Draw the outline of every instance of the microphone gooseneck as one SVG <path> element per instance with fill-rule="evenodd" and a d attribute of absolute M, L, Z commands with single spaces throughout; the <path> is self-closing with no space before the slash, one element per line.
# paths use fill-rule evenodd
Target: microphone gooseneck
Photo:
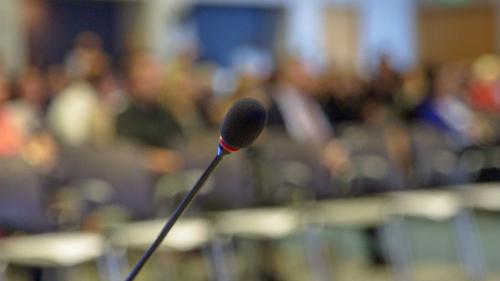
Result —
<path fill-rule="evenodd" d="M 235 103 L 228 112 L 221 126 L 221 136 L 217 151 L 217 154 L 190 191 L 185 195 L 180 203 L 174 211 L 156 238 L 135 265 L 125 280 L 126 281 L 133 281 L 146 263 L 155 251 L 161 244 L 178 219 L 182 215 L 208 178 L 221 161 L 224 156 L 248 146 L 257 138 L 264 128 L 267 118 L 267 113 L 263 106 L 257 101 L 253 99 L 242 99 Z"/>
<path fill-rule="evenodd" d="M 198 180 L 192 189 L 186 194 L 169 219 L 162 229 L 157 237 L 154 241 L 145 252 L 138 262 L 136 264 L 125 280 L 130 281 L 134 280 L 137 275 L 148 260 L 155 251 L 161 244 L 175 223 L 187 208 L 190 203 L 206 181 L 211 173 L 213 172 L 222 159 L 225 154 L 222 150 L 219 154 L 219 151 L 216 156 L 209 165 L 202 175 Z"/>

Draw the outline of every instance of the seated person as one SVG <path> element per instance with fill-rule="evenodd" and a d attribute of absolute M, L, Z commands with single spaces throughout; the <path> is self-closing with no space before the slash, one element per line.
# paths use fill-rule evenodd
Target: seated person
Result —
<path fill-rule="evenodd" d="M 147 147 L 147 161 L 146 165 L 149 169 L 160 172 L 166 172 L 178 169 L 181 161 L 177 153 L 169 149 L 173 143 L 175 139 L 182 136 L 181 128 L 177 121 L 174 117 L 166 108 L 162 107 L 158 101 L 162 88 L 162 73 L 160 63 L 152 56 L 145 54 L 138 54 L 132 58 L 129 67 L 128 75 L 130 90 L 130 102 L 123 112 L 118 115 L 116 123 L 116 132 L 118 136 L 125 138 Z"/>
<path fill-rule="evenodd" d="M 24 143 L 24 139 L 19 129 L 15 125 L 14 117 L 11 111 L 7 109 L 6 102 L 10 95 L 9 87 L 7 82 L 4 76 L 2 71 L 0 69 L 0 137 L 0 156 L 11 156 L 16 155 L 20 153 L 23 147 Z"/>

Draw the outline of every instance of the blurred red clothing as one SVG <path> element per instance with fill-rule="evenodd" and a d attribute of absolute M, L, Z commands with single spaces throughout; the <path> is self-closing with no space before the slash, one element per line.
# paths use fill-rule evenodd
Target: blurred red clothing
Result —
<path fill-rule="evenodd" d="M 470 91 L 469 96 L 471 104 L 475 110 L 492 112 L 496 112 L 500 111 L 500 82 L 497 81 L 493 82 L 475 81 L 472 85 Z"/>
<path fill-rule="evenodd" d="M 15 155 L 21 152 L 22 146 L 24 141 L 20 131 L 15 127 L 11 114 L 5 109 L 0 108 L 0 156 L 10 156 Z"/>

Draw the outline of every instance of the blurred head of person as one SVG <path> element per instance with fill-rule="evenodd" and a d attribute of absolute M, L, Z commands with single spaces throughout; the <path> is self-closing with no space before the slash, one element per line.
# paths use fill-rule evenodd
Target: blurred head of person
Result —
<path fill-rule="evenodd" d="M 380 56 L 376 74 L 375 75 L 370 84 L 369 95 L 374 98 L 382 101 L 388 103 L 393 103 L 395 96 L 400 89 L 401 83 L 400 75 L 393 69 L 391 61 L 390 56 L 386 54 Z"/>
<path fill-rule="evenodd" d="M 474 62 L 472 66 L 472 74 L 474 79 L 487 83 L 489 82 L 493 82 L 497 81 L 500 77 L 500 57 L 494 54 L 490 54 L 486 55 L 483 55 L 478 58 Z"/>
<path fill-rule="evenodd" d="M 335 63 L 330 63 L 328 67 L 323 70 L 320 77 L 320 85 L 323 91 L 330 93 L 332 93 L 338 90 L 339 82 L 339 80 L 341 72 L 334 64 Z"/>
<path fill-rule="evenodd" d="M 430 89 L 429 83 L 427 79 L 425 69 L 422 67 L 416 67 L 410 71 L 405 74 L 402 78 L 401 90 L 396 96 L 396 100 L 397 104 L 400 108 L 406 112 L 413 110 L 425 99 Z"/>
<path fill-rule="evenodd" d="M 146 104 L 156 103 L 163 88 L 162 76 L 163 76 L 162 66 L 158 59 L 152 55 L 147 53 L 140 53 L 133 55 L 129 63 L 128 70 L 128 77 L 131 96 L 133 101 Z"/>
<path fill-rule="evenodd" d="M 161 74 L 165 84 L 160 86 L 165 86 L 165 92 L 168 96 L 168 100 L 178 100 L 182 103 L 192 103 L 199 99 L 202 91 L 201 78 L 202 73 L 194 66 L 194 62 L 184 56 L 188 56 L 182 52 L 173 58 L 166 64 L 165 71 L 162 71 L 161 66 L 160 67 Z"/>
<path fill-rule="evenodd" d="M 46 77 L 48 90 L 50 95 L 54 95 L 60 92 L 67 86 L 69 82 L 68 77 L 66 70 L 63 65 L 59 64 L 55 64 L 49 66 L 46 72 Z"/>
<path fill-rule="evenodd" d="M 378 64 L 378 74 L 381 75 L 385 75 L 394 72 L 391 60 L 391 57 L 387 54 L 382 54 L 379 59 Z"/>
<path fill-rule="evenodd" d="M 18 80 L 19 98 L 24 101 L 33 106 L 37 107 L 41 107 L 45 105 L 47 97 L 47 85 L 43 75 L 40 69 L 34 66 L 29 66 L 22 74 Z"/>
<path fill-rule="evenodd" d="M 500 109 L 500 102 L 497 96 L 498 90 L 500 87 L 500 57 L 493 54 L 481 56 L 473 62 L 471 72 L 471 80 L 469 92 L 469 100 L 474 108 L 477 110 L 485 112 L 498 112 Z"/>
<path fill-rule="evenodd" d="M 96 83 L 106 74 L 109 69 L 109 59 L 102 49 L 101 41 L 98 35 L 92 32 L 84 32 L 79 34 L 75 40 L 74 49 L 70 55 L 67 67 L 69 75 L 74 79 L 87 81 L 92 84 Z"/>
<path fill-rule="evenodd" d="M 442 97 L 457 97 L 461 96 L 464 92 L 465 78 L 459 64 L 454 63 L 450 63 L 444 65 L 438 70 L 435 83 L 435 94 L 437 98 Z"/>
<path fill-rule="evenodd" d="M 78 34 L 74 42 L 74 48 L 77 49 L 90 49 L 101 50 L 102 48 L 102 42 L 100 37 L 95 32 L 89 31 L 85 31 Z"/>
<path fill-rule="evenodd" d="M 304 93 L 313 93 L 315 89 L 315 85 L 314 80 L 310 72 L 307 68 L 305 64 L 298 58 L 288 58 L 280 67 L 279 72 L 279 83 L 287 85 L 294 87 L 300 91 Z"/>
<path fill-rule="evenodd" d="M 320 88 L 318 93 L 322 93 L 321 94 L 320 98 L 327 99 L 332 98 L 338 102 L 345 103 L 357 102 L 357 99 L 360 98 L 363 88 L 363 83 L 352 69 L 339 70 L 331 65 L 322 73 L 320 81 Z"/>
<path fill-rule="evenodd" d="M 371 98 L 366 98 L 362 103 L 361 108 L 361 112 L 362 118 L 365 124 L 371 125 L 375 125 L 379 126 L 384 124 L 390 117 L 390 112 L 387 107 L 384 103 L 377 99 Z"/>
<path fill-rule="evenodd" d="M 267 76 L 260 75 L 254 71 L 250 71 L 247 69 L 238 69 L 238 76 L 237 85 L 235 90 L 232 94 L 231 99 L 228 101 L 231 103 L 238 99 L 245 98 L 252 98 L 256 99 L 266 106 L 270 105 L 269 98 L 264 88 Z"/>
<path fill-rule="evenodd" d="M 338 85 L 338 99 L 346 99 L 359 98 L 363 90 L 364 85 L 360 78 L 352 71 L 346 71 L 339 74 Z"/>
<path fill-rule="evenodd" d="M 81 67 L 80 78 L 92 84 L 99 83 L 102 78 L 106 75 L 109 70 L 109 60 L 107 56 L 103 53 L 99 51 L 95 50 L 84 50 L 79 55 L 80 65 Z"/>

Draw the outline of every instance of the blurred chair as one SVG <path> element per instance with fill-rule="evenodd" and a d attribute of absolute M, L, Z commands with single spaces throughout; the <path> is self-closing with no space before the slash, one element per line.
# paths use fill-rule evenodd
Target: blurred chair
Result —
<path fill-rule="evenodd" d="M 262 143 L 258 143 L 252 150 L 247 150 L 247 165 L 255 171 L 253 176 L 254 184 L 255 196 L 260 198 L 261 202 L 267 205 L 272 204 L 287 204 L 302 201 L 307 201 L 316 198 L 331 197 L 335 192 L 326 183 L 329 179 L 326 171 L 321 164 L 320 159 L 321 148 L 303 143 L 299 143 L 282 134 L 277 132 L 269 131 L 265 139 Z"/>
<path fill-rule="evenodd" d="M 96 234 L 86 233 L 48 233 L 38 235 L 22 236 L 0 239 L 0 260 L 8 266 L 19 266 L 25 268 L 36 268 L 41 269 L 41 275 L 40 279 L 43 281 L 60 281 L 83 280 L 87 279 L 94 280 L 106 280 L 108 279 L 100 264 L 100 259 L 103 255 L 104 243 L 102 237 Z M 97 269 L 100 271 L 96 274 L 89 274 L 88 269 L 84 270 L 86 276 L 82 276 L 81 272 L 75 272 L 72 274 L 71 270 L 91 261 L 97 261 Z"/>
<path fill-rule="evenodd" d="M 478 251 L 473 226 L 468 213 L 461 209 L 461 201 L 459 195 L 451 191 L 415 191 L 389 194 L 390 204 L 387 210 L 388 220 L 384 233 L 385 245 L 393 267 L 396 280 L 482 280 L 481 264 L 478 264 Z"/>
<path fill-rule="evenodd" d="M 411 130 L 411 138 L 414 174 L 413 181 L 417 187 L 422 187 L 437 186 L 466 183 L 468 179 L 467 174 L 459 164 L 458 153 L 460 149 L 450 136 L 436 128 L 429 125 L 421 124 L 415 124 Z"/>
<path fill-rule="evenodd" d="M 209 253 L 210 245 L 212 241 L 212 230 L 208 221 L 200 218 L 183 218 L 177 222 L 158 249 L 156 254 L 145 268 L 138 280 L 225 280 L 219 276 L 215 275 L 220 271 L 211 268 L 213 264 Z M 114 263 L 122 266 L 121 276 L 115 276 L 114 280 L 118 281 L 123 280 L 124 276 L 128 273 L 129 268 L 128 264 L 134 264 L 154 240 L 164 225 L 167 220 L 161 219 L 156 220 L 138 222 L 123 225 L 115 228 L 111 234 L 110 240 L 114 253 L 120 254 L 112 256 L 117 259 Z M 129 256 L 134 258 L 129 260 Z M 184 255 L 186 259 L 181 258 Z M 179 258 L 176 263 L 176 257 Z M 203 268 L 206 270 L 199 270 Z"/>
<path fill-rule="evenodd" d="M 112 147 L 101 147 L 97 148 L 85 147 L 62 147 L 60 157 L 60 165 L 64 179 L 69 185 L 77 188 L 80 196 L 93 202 L 100 206 L 109 205 L 118 205 L 128 210 L 133 218 L 147 218 L 152 216 L 154 212 L 152 203 L 153 185 L 153 181 L 149 172 L 145 170 L 142 164 L 142 155 L 139 150 L 131 146 L 118 144 Z"/>
<path fill-rule="evenodd" d="M 459 154 L 459 166 L 468 176 L 472 181 L 476 181 L 481 180 L 481 176 L 485 169 L 489 168 L 488 158 L 490 158 L 489 153 L 485 148 L 479 147 L 471 147 L 467 148 Z"/>
<path fill-rule="evenodd" d="M 48 210 L 49 198 L 47 190 L 44 190 L 40 180 L 34 169 L 21 159 L 22 158 L 0 158 L 0 229 L 7 231 L 42 232 L 55 228 L 55 223 L 50 219 Z"/>
<path fill-rule="evenodd" d="M 387 149 L 385 128 L 354 124 L 347 124 L 340 131 L 340 140 L 348 149 L 350 153 L 353 169 L 353 178 L 351 182 L 352 187 L 351 194 L 360 194 L 371 193 L 402 189 L 405 182 L 405 178 L 400 168 L 391 160 Z"/>
<path fill-rule="evenodd" d="M 471 179 L 476 182 L 481 182 L 500 181 L 500 146 L 486 146 L 478 146 L 470 147 L 466 149 L 461 153 L 460 158 L 460 163 L 462 167 L 463 165 L 465 171 L 469 173 Z"/>

